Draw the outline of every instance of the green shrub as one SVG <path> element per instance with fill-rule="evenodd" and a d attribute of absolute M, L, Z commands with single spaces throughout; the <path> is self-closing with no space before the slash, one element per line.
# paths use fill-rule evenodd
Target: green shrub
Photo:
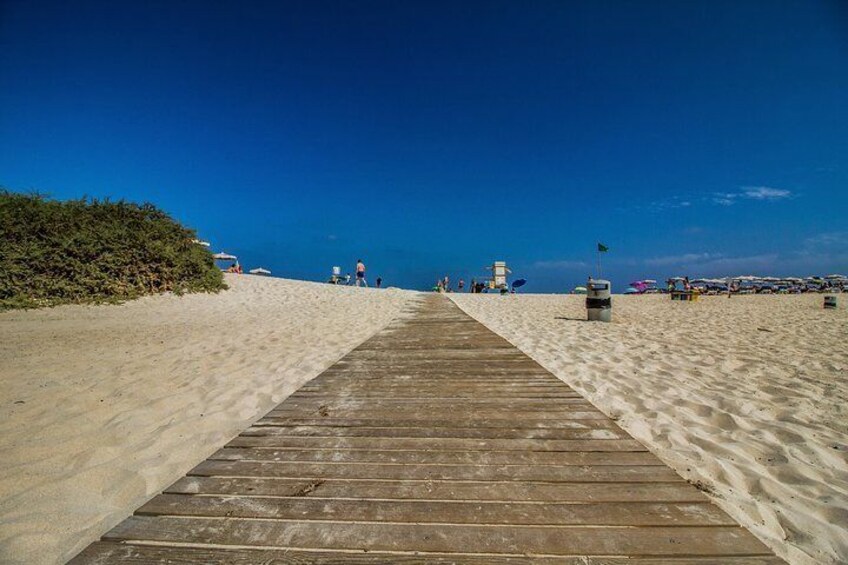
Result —
<path fill-rule="evenodd" d="M 203 247 L 193 242 L 196 236 L 195 232 L 182 226 L 153 205 L 83 199 L 62 202 L 35 195 L 20 194 L 0 189 L 0 309 L 46 306 L 64 303 L 113 302 L 161 292 L 216 292 L 227 287 L 210 253 Z"/>

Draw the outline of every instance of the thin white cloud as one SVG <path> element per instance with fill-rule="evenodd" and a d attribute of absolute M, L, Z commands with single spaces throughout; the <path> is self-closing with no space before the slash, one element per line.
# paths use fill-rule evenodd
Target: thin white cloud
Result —
<path fill-rule="evenodd" d="M 812 274 L 822 275 L 833 272 L 842 272 L 848 264 L 848 231 L 830 231 L 812 235 L 800 241 L 798 248 L 785 252 L 770 252 L 752 255 L 735 256 L 717 252 L 695 252 L 642 259 L 640 264 L 659 270 L 671 271 L 692 276 L 726 277 L 752 274 L 779 276 L 783 275 L 804 276 Z"/>
<path fill-rule="evenodd" d="M 645 260 L 645 264 L 651 266 L 658 266 L 679 265 L 699 263 L 712 259 L 717 259 L 722 257 L 722 254 L 706 253 L 687 253 L 687 254 L 650 258 Z"/>
<path fill-rule="evenodd" d="M 789 190 L 763 186 L 748 186 L 737 192 L 717 192 L 712 195 L 711 201 L 716 204 L 726 206 L 731 206 L 741 200 L 768 201 L 776 201 L 790 198 L 794 195 Z"/>
<path fill-rule="evenodd" d="M 687 271 L 695 271 L 699 276 L 719 274 L 723 276 L 739 274 L 735 271 L 750 271 L 774 269 L 778 260 L 778 255 L 773 253 L 747 256 L 727 256 L 721 253 L 703 252 L 651 258 L 644 261 L 646 265 L 653 267 L 671 267 Z"/>
<path fill-rule="evenodd" d="M 743 200 L 770 202 L 793 198 L 795 195 L 789 190 L 765 186 L 743 186 L 738 191 L 724 192 L 715 192 L 705 197 L 694 197 L 690 194 L 676 195 L 665 199 L 654 201 L 646 205 L 647 210 L 661 211 L 692 207 L 701 203 L 705 203 L 723 206 L 731 206 Z M 643 208 L 637 205 L 636 209 Z"/>
<path fill-rule="evenodd" d="M 785 199 L 791 197 L 792 193 L 788 190 L 762 186 L 756 187 L 744 187 L 741 196 L 748 199 L 773 201 Z"/>
<path fill-rule="evenodd" d="M 848 232 L 828 232 L 818 234 L 805 239 L 804 242 L 804 246 L 808 248 L 823 248 L 840 247 L 848 249 Z"/>
<path fill-rule="evenodd" d="M 734 205 L 739 194 L 735 193 L 714 193 L 712 198 L 712 202 L 719 205 L 728 206 Z"/>
<path fill-rule="evenodd" d="M 714 274 L 718 273 L 727 274 L 737 274 L 742 271 L 773 270 L 777 267 L 778 261 L 778 255 L 774 253 L 737 257 L 722 257 L 707 261 L 697 266 L 704 274 Z"/>
<path fill-rule="evenodd" d="M 574 270 L 587 268 L 588 264 L 583 261 L 561 260 L 548 260 L 546 261 L 538 261 L 533 264 L 533 267 L 542 269 L 563 270 Z"/>

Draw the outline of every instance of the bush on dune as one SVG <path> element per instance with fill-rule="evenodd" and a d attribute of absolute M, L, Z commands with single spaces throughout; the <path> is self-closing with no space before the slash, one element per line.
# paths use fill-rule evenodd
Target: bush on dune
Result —
<path fill-rule="evenodd" d="M 83 199 L 61 202 L 38 195 L 27 195 L 0 190 L 0 309 L 44 306 L 68 303 L 119 301 L 162 292 L 215 292 L 225 288 L 222 274 L 205 248 L 194 243 L 195 232 L 184 227 L 153 205 Z"/>

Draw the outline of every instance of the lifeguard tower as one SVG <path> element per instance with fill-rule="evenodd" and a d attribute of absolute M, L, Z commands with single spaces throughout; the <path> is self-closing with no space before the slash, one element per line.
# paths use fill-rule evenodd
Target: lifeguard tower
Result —
<path fill-rule="evenodd" d="M 343 276 L 341 273 L 341 267 L 337 266 L 333 266 L 331 275 L 327 282 L 330 284 L 339 285 L 345 285 L 349 284 L 351 278 L 349 274 Z"/>
<path fill-rule="evenodd" d="M 496 289 L 508 289 L 507 275 L 511 274 L 511 270 L 507 267 L 506 261 L 496 261 L 489 267 L 486 268 L 492 272 L 492 276 L 488 283 L 489 289 L 495 290 Z"/>

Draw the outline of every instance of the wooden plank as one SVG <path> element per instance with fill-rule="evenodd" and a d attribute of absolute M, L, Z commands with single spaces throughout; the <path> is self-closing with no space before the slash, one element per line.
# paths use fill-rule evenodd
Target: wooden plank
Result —
<path fill-rule="evenodd" d="M 481 427 L 485 428 L 558 429 L 620 429 L 615 423 L 607 418 L 571 419 L 559 420 L 549 419 L 535 420 L 526 418 L 519 420 L 507 418 L 479 418 L 472 415 L 466 418 L 445 420 L 439 415 L 430 415 L 428 419 L 419 414 L 416 419 L 368 418 L 335 418 L 331 416 L 304 417 L 294 416 L 265 416 L 289 425 L 296 426 L 372 427 L 419 428 L 435 429 L 440 428 L 454 428 Z"/>
<path fill-rule="evenodd" d="M 371 551 L 310 551 L 287 549 L 283 550 L 250 548 L 221 548 L 149 545 L 109 542 L 98 542 L 88 547 L 67 565 L 308 565 L 336 565 L 341 562 L 350 565 L 419 565 L 423 563 L 437 565 L 528 565 L 589 565 L 584 557 L 552 558 L 519 556 L 515 557 L 490 555 L 444 554 L 407 552 L 375 553 Z M 734 562 L 730 565 L 773 565 L 765 562 Z"/>
<path fill-rule="evenodd" d="M 744 556 L 721 555 L 717 557 L 676 557 L 672 559 L 656 558 L 624 557 L 588 557 L 585 565 L 786 565 L 785 561 L 773 555 Z"/>
<path fill-rule="evenodd" d="M 571 502 L 702 502 L 708 500 L 704 494 L 683 481 L 667 483 L 557 483 L 509 482 L 505 491 L 501 482 L 481 482 L 397 481 L 313 479 L 243 478 L 187 476 L 179 480 L 164 491 L 171 493 L 299 497 L 389 499 L 510 501 Z"/>
<path fill-rule="evenodd" d="M 464 363 L 451 366 L 419 367 L 397 367 L 391 368 L 374 365 L 365 365 L 360 368 L 341 368 L 334 365 L 310 383 L 343 382 L 358 382 L 362 383 L 373 382 L 387 383 L 416 381 L 422 384 L 456 383 L 465 384 L 484 384 L 489 383 L 502 384 L 517 382 L 528 385 L 539 385 L 554 384 L 560 381 L 544 370 L 520 371 L 513 368 L 474 368 Z"/>
<path fill-rule="evenodd" d="M 440 437 L 459 438 L 510 439 L 595 439 L 599 440 L 624 439 L 630 437 L 620 429 L 607 429 L 529 428 L 423 428 L 362 427 L 300 426 L 289 426 L 284 419 L 272 418 L 263 418 L 242 434 L 247 436 L 262 435 L 270 435 L 310 437 L 365 437 L 388 438 L 436 438 Z"/>
<path fill-rule="evenodd" d="M 443 387 L 427 389 L 421 387 L 407 386 L 405 387 L 379 388 L 364 388 L 356 390 L 342 387 L 315 392 L 305 391 L 293 395 L 288 399 L 295 402 L 310 401 L 331 402 L 350 399 L 362 401 L 420 402 L 448 401 L 455 402 L 459 397 L 471 403 L 488 402 L 498 402 L 504 400 L 519 401 L 549 399 L 583 399 L 577 392 L 549 392 L 534 390 L 508 390 L 482 386 L 471 389 L 452 386 L 447 392 Z"/>
<path fill-rule="evenodd" d="M 312 478 L 321 479 L 377 479 L 465 481 L 507 481 L 584 482 L 670 482 L 683 480 L 668 467 L 644 466 L 556 466 L 521 465 L 504 466 L 379 464 L 375 463 L 328 463 L 236 461 L 206 460 L 190 471 L 189 475 L 204 476 Z"/>
<path fill-rule="evenodd" d="M 569 411 L 532 411 L 507 413 L 496 408 L 476 409 L 472 412 L 468 411 L 456 412 L 458 411 L 430 412 L 429 416 L 446 421 L 453 420 L 464 420 L 472 416 L 485 419 L 490 419 L 507 416 L 513 417 L 518 421 L 527 419 L 542 420 L 560 420 L 609 419 L 601 412 L 580 406 L 579 410 Z M 399 415 L 399 410 L 384 409 L 344 409 L 324 410 L 320 408 L 313 410 L 275 410 L 269 413 L 270 416 L 293 417 L 298 418 L 324 416 L 359 418 L 368 417 L 384 419 Z M 416 413 L 414 418 L 420 418 L 428 414 Z"/>
<path fill-rule="evenodd" d="M 489 451 L 445 451 L 379 451 L 357 450 L 338 451 L 334 450 L 283 450 L 271 448 L 223 448 L 208 458 L 212 460 L 289 461 L 365 462 L 382 463 L 493 465 L 513 465 L 517 464 L 532 465 L 652 465 L 665 466 L 662 462 L 649 452 L 534 452 L 512 451 L 503 452 Z"/>
<path fill-rule="evenodd" d="M 395 410 L 414 410 L 428 412 L 434 410 L 461 410 L 472 413 L 477 411 L 498 409 L 504 412 L 530 412 L 574 410 L 591 410 L 595 407 L 584 398 L 554 398 L 550 399 L 502 398 L 495 399 L 475 398 L 446 398 L 442 400 L 422 399 L 366 398 L 338 397 L 334 400 L 329 401 L 320 398 L 310 399 L 293 399 L 278 406 L 274 412 L 306 410 L 315 410 L 322 406 L 330 410 L 354 410 L 358 409 Z"/>
<path fill-rule="evenodd" d="M 161 494 L 142 506 L 135 514 L 142 515 L 255 518 L 295 520 L 361 522 L 490 524 L 537 525 L 654 526 L 727 526 L 736 524 L 729 516 L 710 503 L 658 503 L 632 502 L 567 504 L 563 503 L 491 502 L 470 501 L 456 502 L 405 500 L 333 500 L 302 498 L 273 498 L 217 496 L 189 496 L 174 494 Z"/>
<path fill-rule="evenodd" d="M 541 440 L 495 439 L 441 438 L 361 438 L 357 437 L 335 438 L 291 437 L 269 435 L 255 436 L 242 435 L 228 442 L 227 447 L 276 447 L 334 449 L 401 450 L 480 451 L 510 451 L 515 450 L 528 451 L 633 452 L 648 450 L 635 440 L 626 439 L 618 440 Z"/>
<path fill-rule="evenodd" d="M 361 387 L 341 386 L 333 387 L 327 386 L 319 390 L 301 390 L 289 398 L 294 401 L 322 399 L 332 401 L 342 398 L 400 400 L 409 399 L 448 400 L 460 397 L 464 398 L 488 400 L 554 398 L 580 398 L 579 392 L 567 391 L 554 387 L 501 387 L 493 384 L 473 386 L 452 385 L 447 391 L 443 386 L 431 387 L 410 383 L 399 386 L 377 386 Z"/>
<path fill-rule="evenodd" d="M 511 554 L 531 552 L 552 555 L 613 555 L 672 556 L 717 555 L 718 550 L 727 555 L 754 555 L 771 553 L 764 545 L 741 527 L 655 527 L 649 528 L 615 527 L 485 526 L 453 524 L 449 525 L 381 523 L 306 522 L 273 520 L 132 516 L 104 536 L 104 540 L 145 540 L 171 542 L 309 549 L 327 549 L 441 552 L 464 552 L 471 548 L 480 553 Z"/>
<path fill-rule="evenodd" d="M 89 547 L 68 565 L 194 565 L 202 563 L 208 565 L 334 565 L 340 563 L 351 565 L 405 565 L 426 563 L 437 565 L 457 564 L 470 565 L 741 565 L 782 565 L 783 561 L 775 557 L 762 556 L 756 557 L 722 556 L 720 561 L 713 557 L 704 558 L 678 557 L 670 559 L 563 557 L 476 555 L 465 553 L 440 554 L 398 553 L 319 551 L 230 548 L 208 548 L 143 545 L 109 542 L 97 542 Z"/>

